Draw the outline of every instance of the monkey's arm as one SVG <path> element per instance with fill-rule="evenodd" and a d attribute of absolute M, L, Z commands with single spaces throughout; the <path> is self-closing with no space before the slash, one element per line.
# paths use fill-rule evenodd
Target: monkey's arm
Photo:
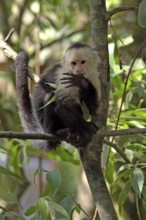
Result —
<path fill-rule="evenodd" d="M 95 113 L 98 106 L 97 105 L 98 101 L 97 103 L 98 96 L 96 90 L 90 81 L 82 75 L 76 75 L 69 73 L 64 73 L 65 77 L 61 78 L 62 84 L 66 84 L 66 88 L 70 87 L 75 86 L 79 87 L 80 91 L 81 101 L 84 101 L 86 104 L 89 110 L 89 112 L 92 116 Z"/>

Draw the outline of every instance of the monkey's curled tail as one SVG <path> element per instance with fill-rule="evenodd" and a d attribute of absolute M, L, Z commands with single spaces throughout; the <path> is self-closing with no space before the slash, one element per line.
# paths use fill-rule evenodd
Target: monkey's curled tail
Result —
<path fill-rule="evenodd" d="M 16 73 L 16 79 L 17 99 L 17 105 L 18 107 L 20 120 L 23 128 L 25 132 L 34 133 L 44 133 L 44 131 L 40 124 L 36 121 L 36 119 L 33 114 L 32 106 L 29 93 L 28 84 L 28 63 L 29 59 L 28 55 L 24 52 L 20 52 L 17 56 L 15 61 L 14 66 Z M 47 141 L 45 140 L 32 140 L 33 144 L 38 148 L 45 149 L 47 148 Z"/>

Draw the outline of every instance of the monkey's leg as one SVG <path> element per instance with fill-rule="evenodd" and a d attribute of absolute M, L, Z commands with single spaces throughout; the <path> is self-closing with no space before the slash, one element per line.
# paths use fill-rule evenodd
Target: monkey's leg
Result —
<path fill-rule="evenodd" d="M 71 131 L 69 141 L 70 142 L 78 147 L 86 147 L 89 142 L 93 134 L 94 132 L 95 134 L 95 130 L 93 131 L 92 123 L 88 122 L 85 121 L 81 113 L 80 106 L 76 104 L 72 105 L 64 104 L 58 102 L 56 106 L 56 112 L 59 117 L 63 122 L 67 129 L 68 127 Z"/>
<path fill-rule="evenodd" d="M 69 132 L 64 130 L 65 126 L 62 120 L 59 118 L 54 109 L 55 109 L 55 103 L 53 103 L 49 105 L 45 107 L 44 106 L 43 113 L 43 127 L 45 131 L 45 133 L 49 133 L 51 134 L 58 135 L 60 138 L 65 139 L 66 135 L 67 136 L 68 133 Z M 56 148 L 59 143 L 60 145 L 60 141 L 48 141 L 48 145 L 49 149 L 54 149 Z M 61 130 L 63 131 L 59 133 L 58 131 L 59 131 Z"/>

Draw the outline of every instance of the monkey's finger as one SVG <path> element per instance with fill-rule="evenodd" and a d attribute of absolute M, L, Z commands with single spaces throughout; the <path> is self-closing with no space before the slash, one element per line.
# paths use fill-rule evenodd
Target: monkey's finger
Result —
<path fill-rule="evenodd" d="M 61 82 L 61 84 L 75 84 L 71 81 L 69 80 L 67 81 Z"/>
<path fill-rule="evenodd" d="M 74 76 L 74 74 L 70 73 L 63 73 L 63 75 L 72 76 Z"/>
<path fill-rule="evenodd" d="M 68 84 L 70 85 L 65 86 L 65 88 L 69 88 L 75 85 L 72 83 Z"/>
<path fill-rule="evenodd" d="M 65 80 L 71 80 L 73 78 L 71 77 L 64 77 L 59 80 L 61 81 L 65 81 L 63 80 L 67 81 Z"/>

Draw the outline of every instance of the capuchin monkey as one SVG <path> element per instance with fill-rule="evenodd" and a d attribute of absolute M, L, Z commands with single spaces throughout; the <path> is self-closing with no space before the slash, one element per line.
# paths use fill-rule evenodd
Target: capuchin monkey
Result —
<path fill-rule="evenodd" d="M 99 105 L 100 99 L 100 93 L 101 89 L 99 79 L 99 75 L 97 72 L 97 53 L 89 46 L 82 42 L 72 44 L 67 50 L 61 62 L 45 70 L 35 88 L 31 100 L 28 85 L 28 68 L 29 56 L 24 52 L 20 52 L 17 57 L 14 65 L 16 73 L 17 100 L 20 119 L 25 132 L 34 133 L 48 133 L 57 135 L 77 147 L 86 147 L 89 143 L 93 134 L 97 132 L 97 127 L 91 122 L 86 121 L 83 116 L 82 107 L 82 103 L 84 102 L 88 109 L 91 116 L 94 115 Z M 34 140 L 33 144 L 40 148 L 47 149 L 55 149 L 59 141 Z"/>

